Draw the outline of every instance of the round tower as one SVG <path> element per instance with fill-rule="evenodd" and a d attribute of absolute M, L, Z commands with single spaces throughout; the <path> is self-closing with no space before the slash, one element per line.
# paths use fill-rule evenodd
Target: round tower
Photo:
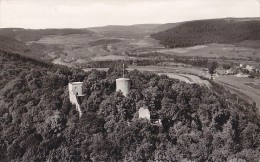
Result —
<path fill-rule="evenodd" d="M 116 91 L 121 91 L 125 97 L 126 96 L 127 96 L 130 90 L 131 82 L 132 81 L 128 78 L 119 78 L 117 79 L 116 80 Z"/>

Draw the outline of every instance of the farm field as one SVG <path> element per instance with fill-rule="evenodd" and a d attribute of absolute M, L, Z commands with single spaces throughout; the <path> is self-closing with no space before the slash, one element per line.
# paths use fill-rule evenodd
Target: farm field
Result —
<path fill-rule="evenodd" d="M 217 76 L 215 79 L 215 81 L 225 86 L 225 87 L 229 87 L 233 92 L 237 94 L 241 97 L 248 100 L 250 102 L 254 101 L 260 112 L 260 79 L 241 78 L 234 76 Z"/>
<path fill-rule="evenodd" d="M 259 66 L 256 60 L 260 60 L 260 53 L 259 46 L 257 46 L 258 41 L 245 41 L 238 44 L 231 45 L 229 44 L 219 44 L 215 43 L 211 44 L 201 45 L 183 48 L 178 48 L 168 49 L 163 46 L 159 44 L 159 41 L 152 38 L 148 35 L 143 34 L 138 37 L 128 37 L 131 32 L 127 33 L 128 35 L 118 35 L 115 33 L 111 33 L 108 35 L 101 32 L 86 34 L 53 35 L 47 35 L 36 41 L 29 43 L 35 43 L 47 45 L 52 46 L 56 46 L 63 51 L 58 51 L 54 52 L 55 56 L 49 52 L 49 55 L 56 59 L 52 63 L 57 63 L 69 65 L 70 67 L 74 66 L 78 64 L 85 64 L 91 61 L 123 60 L 129 59 L 128 54 L 138 54 L 143 53 L 158 52 L 168 54 L 175 56 L 201 57 L 208 58 L 215 58 L 222 62 L 232 62 L 241 63 L 250 62 L 250 65 Z"/>
<path fill-rule="evenodd" d="M 147 71 L 161 73 L 170 73 L 187 74 L 193 74 L 199 76 L 204 76 L 205 74 L 205 73 L 202 68 L 197 68 L 190 66 L 129 66 L 128 70 L 132 70 L 136 69 L 140 71 Z"/>
<path fill-rule="evenodd" d="M 246 47 L 245 43 L 243 43 L 244 47 L 242 46 L 236 45 L 218 44 L 214 43 L 214 44 L 203 45 L 193 46 L 194 47 L 181 48 L 165 49 L 157 50 L 157 52 L 161 52 L 166 54 L 170 54 L 178 56 L 191 56 L 208 57 L 213 58 L 211 57 L 219 58 L 226 57 L 224 58 L 235 59 L 243 59 L 245 60 L 253 58 L 254 59 L 260 58 L 260 50 L 256 48 L 253 48 L 249 46 Z M 253 44 L 253 40 L 249 43 Z"/>
<path fill-rule="evenodd" d="M 134 59 L 132 58 L 127 56 L 117 55 L 108 55 L 106 56 L 101 56 L 92 58 L 93 61 L 100 61 L 115 60 L 121 60 Z"/>
<path fill-rule="evenodd" d="M 197 76 L 203 76 L 204 74 L 203 70 L 198 68 L 182 67 L 164 67 L 150 66 L 144 67 L 146 66 L 132 67 L 132 66 L 127 69 L 127 70 L 131 70 L 136 69 L 140 71 L 145 71 L 154 72 L 160 75 L 164 74 L 171 78 L 180 80 L 181 81 L 191 84 L 195 84 L 194 83 L 198 84 L 202 86 L 206 86 L 206 87 L 210 88 L 210 83 L 206 80 L 204 80 Z"/>
<path fill-rule="evenodd" d="M 202 80 L 202 79 L 195 75 L 189 74 L 185 74 L 169 73 L 157 73 L 160 75 L 164 74 L 168 76 L 168 77 L 173 79 L 177 79 L 184 82 L 191 84 L 198 84 L 202 86 L 206 86 L 206 87 L 210 88 L 211 84 L 206 80 Z"/>
<path fill-rule="evenodd" d="M 132 70 L 136 70 L 134 69 L 141 71 L 149 72 L 162 73 L 183 73 L 181 74 L 188 73 L 201 75 L 204 73 L 198 69 L 191 68 L 187 67 L 177 67 L 161 66 L 128 66 L 127 70 L 131 71 Z M 87 71 L 89 71 L 93 69 L 102 70 L 106 71 L 110 68 L 85 68 L 82 70 Z"/>
<path fill-rule="evenodd" d="M 80 61 L 80 63 L 85 63 L 92 60 L 114 60 L 123 59 L 122 56 L 125 57 L 125 53 L 136 49 L 143 48 L 156 48 L 154 47 L 162 48 L 158 41 L 153 39 L 148 36 L 144 36 L 141 38 L 127 38 L 106 36 L 101 34 L 72 34 L 63 36 L 55 35 L 51 35 L 45 36 L 39 40 L 34 42 L 29 43 L 35 43 L 49 45 L 55 45 L 63 50 L 63 52 L 59 57 L 61 62 L 65 62 L 71 66 Z M 109 40 L 119 40 L 113 42 Z M 58 62 L 56 60 L 54 63 Z"/>

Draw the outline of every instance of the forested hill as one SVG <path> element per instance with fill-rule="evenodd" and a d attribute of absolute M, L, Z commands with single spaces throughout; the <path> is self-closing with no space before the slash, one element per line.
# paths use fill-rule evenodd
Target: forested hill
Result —
<path fill-rule="evenodd" d="M 142 38 L 153 33 L 160 32 L 165 30 L 170 29 L 180 24 L 178 23 L 171 23 L 167 24 L 140 24 L 127 26 L 117 25 L 112 25 L 100 27 L 95 27 L 89 28 L 87 29 L 96 33 L 99 33 L 103 35 L 110 36 L 114 37 L 114 36 L 126 38 Z"/>
<path fill-rule="evenodd" d="M 226 91 L 221 87 L 212 83 L 212 89 L 193 84 L 188 84 L 171 79 L 164 75 L 160 76 L 152 73 L 142 73 L 135 70 L 125 74 L 131 79 L 131 90 L 126 98 L 121 93 L 115 92 L 115 79 L 121 76 L 122 67 L 112 68 L 107 72 L 94 70 L 88 73 L 46 63 L 12 53 L 0 51 L 0 161 L 127 161 L 221 161 L 233 160 L 244 161 L 260 161 L 260 120 L 253 106 Z M 85 96 L 82 102 L 83 116 L 79 118 L 74 106 L 70 104 L 67 85 L 71 81 L 83 81 L 83 91 Z M 143 106 L 147 106 L 151 113 L 152 118 L 162 120 L 162 125 L 151 125 L 148 120 L 138 119 L 138 109 Z"/>
<path fill-rule="evenodd" d="M 3 36 L 4 36 L 17 39 L 18 40 L 20 40 L 24 42 L 31 41 L 36 41 L 43 37 L 43 36 L 52 35 L 60 35 L 79 34 L 93 34 L 95 33 L 91 31 L 86 29 L 73 29 L 69 28 L 61 29 L 32 29 L 14 28 L 0 28 L 0 35 Z"/>
<path fill-rule="evenodd" d="M 30 57 L 35 59 L 40 60 L 50 61 L 51 59 L 51 58 L 46 52 L 43 48 L 48 49 L 45 45 L 42 45 L 34 43 L 30 44 L 26 44 L 23 42 L 19 41 L 14 38 L 9 37 L 0 35 L 0 50 L 3 51 L 10 53 L 18 53 L 26 57 Z M 39 48 L 40 47 L 42 48 Z"/>
<path fill-rule="evenodd" d="M 240 42 L 246 40 L 260 40 L 260 19 L 240 19 L 226 18 L 228 19 L 223 19 L 201 20 L 195 21 L 185 22 L 171 29 L 151 35 L 154 38 L 160 40 L 160 43 L 166 46 L 171 48 L 178 47 L 184 47 L 204 44 L 215 43 L 235 43 Z"/>

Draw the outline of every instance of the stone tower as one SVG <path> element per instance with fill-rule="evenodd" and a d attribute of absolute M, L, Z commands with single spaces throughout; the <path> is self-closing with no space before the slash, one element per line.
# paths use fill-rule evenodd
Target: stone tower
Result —
<path fill-rule="evenodd" d="M 128 78 L 125 78 L 125 68 L 123 63 L 123 78 L 120 78 L 116 79 L 116 91 L 121 91 L 125 97 L 126 96 L 127 96 L 130 90 L 131 82 L 132 81 Z"/>
<path fill-rule="evenodd" d="M 127 96 L 130 90 L 131 82 L 132 81 L 128 78 L 119 78 L 117 79 L 116 80 L 116 91 L 121 91 L 125 97 L 126 96 Z"/>

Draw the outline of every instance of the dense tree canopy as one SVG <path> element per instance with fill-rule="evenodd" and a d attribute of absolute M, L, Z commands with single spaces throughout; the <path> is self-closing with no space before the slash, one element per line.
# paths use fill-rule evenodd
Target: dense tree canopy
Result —
<path fill-rule="evenodd" d="M 239 159 L 249 161 L 260 161 L 260 121 L 254 106 L 230 93 L 217 84 L 212 83 L 212 89 L 194 84 L 188 84 L 171 79 L 164 75 L 160 76 L 153 73 L 142 73 L 136 70 L 126 73 L 132 83 L 132 88 L 128 96 L 124 97 L 121 93 L 115 91 L 115 79 L 121 76 L 120 68 L 114 68 L 106 72 L 94 70 L 88 73 L 59 66 L 44 63 L 14 54 L 1 52 L 0 57 L 0 111 L 0 161 L 114 161 L 147 161 L 151 160 L 172 161 L 188 160 L 203 161 L 224 161 L 234 159 Z M 67 85 L 70 81 L 83 81 L 83 89 L 85 96 L 81 105 L 83 113 L 81 119 L 73 106 L 69 101 Z M 162 119 L 162 125 L 154 125 L 143 119 L 138 119 L 138 110 L 142 105 L 146 105 L 150 111 L 153 119 Z"/>
<path fill-rule="evenodd" d="M 216 70 L 218 66 L 218 62 L 214 61 L 211 61 L 208 65 L 208 70 L 210 75 L 211 73 L 211 75 L 215 73 L 215 69 Z"/>
<path fill-rule="evenodd" d="M 212 20 L 202 20 L 186 22 L 181 24 L 174 28 L 161 32 L 150 35 L 154 38 L 160 40 L 160 43 L 166 46 L 171 48 L 178 47 L 183 47 L 199 45 L 203 44 L 218 43 L 234 43 L 241 42 L 245 40 L 260 40 L 260 20 L 248 20 L 246 21 L 238 19 L 214 19 Z"/>

